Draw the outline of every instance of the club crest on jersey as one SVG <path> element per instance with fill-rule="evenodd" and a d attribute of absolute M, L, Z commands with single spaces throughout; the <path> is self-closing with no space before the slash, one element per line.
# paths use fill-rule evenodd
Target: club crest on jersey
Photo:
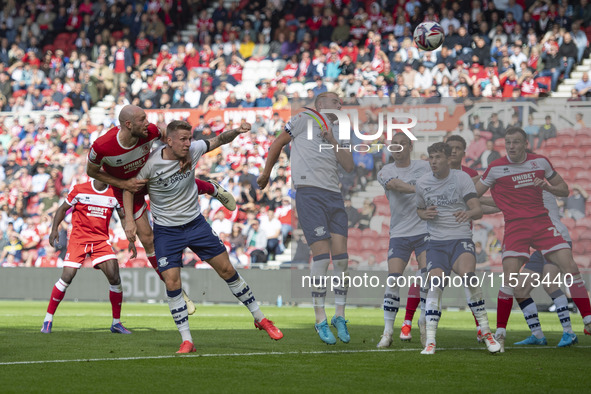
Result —
<path fill-rule="evenodd" d="M 325 230 L 324 226 L 319 226 L 314 229 L 315 233 L 315 235 L 319 237 L 324 235 L 326 234 L 326 230 Z"/>
<path fill-rule="evenodd" d="M 537 162 L 533 161 L 530 162 L 531 164 L 532 169 L 536 169 L 540 167 L 538 166 Z"/>
<path fill-rule="evenodd" d="M 158 266 L 160 267 L 164 267 L 168 265 L 167 257 L 163 257 L 158 260 Z"/>
<path fill-rule="evenodd" d="M 146 154 L 150 152 L 150 147 L 149 145 L 146 145 L 142 146 L 142 151 L 145 155 Z"/>
<path fill-rule="evenodd" d="M 109 205 L 116 205 L 116 200 L 113 198 L 109 198 L 108 203 L 109 201 Z"/>

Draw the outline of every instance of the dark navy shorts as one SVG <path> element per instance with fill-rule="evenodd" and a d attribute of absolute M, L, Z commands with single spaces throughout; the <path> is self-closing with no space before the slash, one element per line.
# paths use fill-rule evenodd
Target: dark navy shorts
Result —
<path fill-rule="evenodd" d="M 439 241 L 429 240 L 427 243 L 427 250 L 426 254 L 427 264 L 427 268 L 429 271 L 436 268 L 441 268 L 446 275 L 450 275 L 454 264 L 462 253 L 469 253 L 475 257 L 475 247 L 473 241 L 470 239 L 461 239 L 459 240 L 451 240 Z"/>
<path fill-rule="evenodd" d="M 404 261 L 408 262 L 413 251 L 415 252 L 415 256 L 418 257 L 421 253 L 427 249 L 427 244 L 429 236 L 427 233 L 409 237 L 400 237 L 390 238 L 389 244 L 388 259 L 399 258 Z"/>
<path fill-rule="evenodd" d="M 308 244 L 311 245 L 315 242 L 330 238 L 332 233 L 348 237 L 348 218 L 344 206 L 344 201 L 341 194 L 336 192 L 326 190 L 314 187 L 303 187 L 297 189 L 295 199 L 298 218 Z"/>
<path fill-rule="evenodd" d="M 530 270 L 537 273 L 542 274 L 544 266 L 544 264 L 552 264 L 545 259 L 540 251 L 535 251 L 530 257 L 529 261 L 525 264 L 523 268 Z M 571 247 L 572 249 L 572 242 L 568 242 Z"/>
<path fill-rule="evenodd" d="M 184 249 L 188 247 L 204 261 L 226 252 L 226 249 L 222 242 L 202 215 L 199 216 L 185 225 L 170 227 L 154 224 L 154 242 L 159 272 L 175 267 L 182 267 L 182 256 Z"/>

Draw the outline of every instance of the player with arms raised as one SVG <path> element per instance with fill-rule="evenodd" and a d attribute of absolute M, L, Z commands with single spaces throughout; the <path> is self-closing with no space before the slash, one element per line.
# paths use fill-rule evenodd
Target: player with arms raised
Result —
<path fill-rule="evenodd" d="M 347 250 L 348 220 L 340 190 L 337 166 L 339 164 L 348 172 L 354 171 L 354 163 L 350 150 L 341 148 L 342 142 L 337 141 L 333 133 L 332 122 L 337 119 L 332 114 L 326 115 L 319 113 L 322 109 L 340 110 L 341 104 L 339 97 L 333 92 L 319 94 L 316 98 L 315 105 L 316 109 L 308 108 L 293 117 L 270 147 L 265 167 L 257 181 L 259 187 L 266 188 L 273 166 L 277 161 L 284 146 L 292 142 L 291 160 L 292 168 L 292 179 L 296 189 L 295 202 L 299 220 L 308 244 L 312 252 L 311 274 L 314 284 L 312 295 L 316 321 L 315 328 L 322 341 L 328 344 L 335 344 L 336 340 L 328 325 L 325 309 L 326 286 L 318 278 L 325 277 L 332 257 L 335 277 L 348 278 L 348 257 Z M 345 311 L 348 283 L 341 283 L 335 289 L 335 314 L 330 323 L 336 327 L 339 339 L 346 344 L 351 340 L 346 324 Z M 308 140 L 308 125 L 312 118 L 312 138 Z M 318 149 L 328 144 L 332 146 L 331 150 Z"/>
<path fill-rule="evenodd" d="M 144 196 L 146 180 L 138 180 L 136 176 L 146 162 L 155 141 L 161 138 L 161 133 L 157 126 L 148 122 L 145 111 L 139 107 L 132 105 L 128 105 L 122 108 L 119 117 L 120 126 L 114 127 L 94 142 L 90 149 L 88 157 L 87 174 L 91 177 L 113 186 L 116 197 L 122 207 L 122 202 L 123 189 L 135 193 L 133 211 L 129 211 L 129 217 L 133 217 L 137 221 L 138 231 L 138 236 L 145 250 L 151 266 L 158 272 L 158 267 L 154 250 L 153 234 L 148 218 L 144 213 L 147 208 Z M 213 195 L 229 209 L 234 210 L 236 205 L 233 196 L 218 185 L 196 180 L 199 190 Z M 183 295 L 189 306 L 190 315 L 195 312 L 194 304 L 183 291 Z"/>
<path fill-rule="evenodd" d="M 421 354 L 432 355 L 436 349 L 436 332 L 441 313 L 441 304 L 442 294 L 445 283 L 443 279 L 453 271 L 464 278 L 467 301 L 481 328 L 485 343 L 491 354 L 500 351 L 500 346 L 493 337 L 490 330 L 481 287 L 474 279 L 476 262 L 472 237 L 471 220 L 482 218 L 482 211 L 473 182 L 467 174 L 461 171 L 451 169 L 449 161 L 451 149 L 446 143 L 435 143 L 428 148 L 429 160 L 432 172 L 421 177 L 416 183 L 416 197 L 417 211 L 420 218 L 427 221 L 429 236 L 426 255 L 430 281 L 426 301 L 426 345 Z"/>
<path fill-rule="evenodd" d="M 511 274 L 516 275 L 530 256 L 530 247 L 540 250 L 545 259 L 558 266 L 564 274 L 572 275 L 572 283 L 565 283 L 569 288 L 571 295 L 581 314 L 587 331 L 591 331 L 591 306 L 585 285 L 574 259 L 569 245 L 554 225 L 544 204 L 543 191 L 545 190 L 556 196 L 565 197 L 569 194 L 568 186 L 560 175 L 556 172 L 547 158 L 543 156 L 526 152 L 527 142 L 527 135 L 521 128 L 511 127 L 506 130 L 505 140 L 506 156 L 492 162 L 476 185 L 477 194 L 482 195 L 490 188 L 493 200 L 505 217 L 505 230 L 502 255 L 505 284 L 509 284 L 510 292 L 517 284 L 510 280 Z M 530 327 L 539 325 L 536 306 L 530 298 L 527 304 L 520 305 Z M 504 344 L 506 332 L 502 330 L 495 335 L 499 341 Z M 506 294 L 507 298 L 513 294 Z"/>
<path fill-rule="evenodd" d="M 399 288 L 396 284 L 396 279 L 403 274 L 412 253 L 415 253 L 423 281 L 426 279 L 426 247 L 428 236 L 426 222 L 420 219 L 416 212 L 415 189 L 416 181 L 425 174 L 430 172 L 429 163 L 423 160 L 411 160 L 410 156 L 413 149 L 413 144 L 409 137 L 403 133 L 398 133 L 393 136 L 391 143 L 401 145 L 402 151 L 393 153 L 394 163 L 385 165 L 379 172 L 377 177 L 378 181 L 384 188 L 389 202 L 391 215 L 390 226 L 390 238 L 388 256 L 389 281 L 385 292 L 383 305 L 385 326 L 383 334 L 377 346 L 379 348 L 389 347 L 392 343 L 393 327 L 400 302 Z M 411 293 L 412 288 L 419 290 L 420 286 L 414 285 L 409 292 L 407 303 L 405 320 L 402 326 L 400 336 L 401 340 L 408 340 L 412 339 L 411 332 L 412 318 L 420 300 L 425 300 L 425 294 Z"/>
<path fill-rule="evenodd" d="M 71 283 L 86 257 L 90 257 L 94 268 L 102 270 L 109 282 L 110 286 L 109 297 L 112 307 L 113 320 L 111 328 L 112 333 L 131 334 L 120 322 L 121 307 L 123 296 L 118 263 L 114 252 L 109 241 L 109 226 L 113 210 L 120 208 L 112 187 L 100 181 L 94 180 L 86 183 L 75 185 L 69 193 L 65 201 L 56 212 L 48 242 L 53 246 L 58 239 L 58 231 L 60 224 L 64 219 L 68 210 L 73 207 L 72 218 L 72 229 L 65 258 L 62 275 L 53 288 L 41 333 L 51 333 L 52 329 L 53 317 L 57 308 L 64 297 L 67 288 Z M 131 243 L 130 247 L 135 254 L 135 247 Z"/>
<path fill-rule="evenodd" d="M 189 328 L 187 305 L 182 296 L 182 287 L 180 271 L 183 251 L 188 247 L 203 260 L 208 262 L 225 281 L 234 295 L 249 309 L 255 320 L 255 327 L 266 331 L 272 339 L 279 340 L 284 336 L 260 310 L 249 286 L 231 264 L 224 245 L 200 212 L 198 200 L 198 188 L 195 182 L 195 169 L 202 155 L 234 140 L 239 134 L 249 132 L 251 127 L 248 123 L 243 123 L 240 128 L 228 131 L 208 140 L 192 141 L 192 125 L 183 121 L 173 121 L 167 127 L 167 141 L 166 145 L 153 151 L 146 164 L 137 175 L 137 180 L 146 182 L 154 220 L 155 248 L 159 269 L 164 279 L 171 313 L 183 340 L 178 353 L 187 353 L 196 351 Z M 126 217 L 125 222 L 126 234 L 130 242 L 134 242 L 138 227 L 132 217 Z M 124 208 L 131 210 L 134 203 L 134 194 L 126 190 L 124 194 Z M 188 166 L 181 165 L 188 162 Z"/>

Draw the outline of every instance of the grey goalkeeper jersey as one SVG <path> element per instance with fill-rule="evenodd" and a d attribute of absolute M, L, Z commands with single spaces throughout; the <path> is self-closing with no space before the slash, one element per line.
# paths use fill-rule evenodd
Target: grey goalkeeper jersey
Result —
<path fill-rule="evenodd" d="M 187 224 L 200 215 L 200 207 L 198 201 L 198 190 L 195 180 L 195 168 L 200 157 L 207 152 L 207 145 L 203 140 L 192 141 L 189 152 L 192 160 L 190 169 L 185 172 L 180 173 L 180 162 L 176 160 L 167 160 L 162 158 L 164 146 L 152 152 L 144 167 L 139 172 L 136 179 L 148 179 L 147 187 L 150 199 L 150 207 L 155 224 L 170 227 Z"/>
<path fill-rule="evenodd" d="M 432 240 L 445 240 L 472 239 L 471 221 L 460 223 L 456 222 L 456 218 L 453 214 L 458 211 L 464 211 L 469 209 L 466 203 L 469 199 L 477 197 L 477 195 L 474 184 L 469 175 L 462 171 L 452 169 L 447 177 L 443 179 L 438 179 L 430 172 L 424 175 L 417 181 L 416 190 L 416 203 L 418 208 L 426 208 L 430 206 L 437 206 L 438 214 L 434 220 L 428 220 L 427 223 L 428 232 Z"/>
<path fill-rule="evenodd" d="M 332 125 L 325 115 L 320 116 L 308 108 L 290 119 L 285 127 L 286 132 L 292 137 L 291 154 L 292 180 L 296 188 L 302 186 L 312 186 L 335 192 L 340 192 L 337 168 L 337 159 L 334 150 L 329 147 L 329 143 L 322 138 L 322 133 L 327 127 L 332 128 L 334 135 L 338 142 L 338 126 Z M 348 148 L 348 142 L 339 141 L 339 145 Z"/>

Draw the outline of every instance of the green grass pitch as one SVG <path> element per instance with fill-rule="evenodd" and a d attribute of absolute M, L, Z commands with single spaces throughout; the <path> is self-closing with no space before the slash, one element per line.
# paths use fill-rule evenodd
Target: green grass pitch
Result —
<path fill-rule="evenodd" d="M 382 311 L 377 308 L 352 308 L 347 311 L 352 343 L 329 346 L 322 344 L 313 328 L 313 312 L 311 308 L 262 306 L 263 310 L 285 334 L 281 341 L 272 341 L 264 332 L 255 329 L 248 311 L 240 305 L 197 305 L 197 311 L 189 320 L 198 352 L 187 356 L 174 355 L 181 341 L 166 304 L 123 304 L 122 321 L 133 335 L 110 334 L 110 305 L 106 303 L 77 303 L 66 300 L 59 308 L 54 320 L 53 333 L 48 335 L 39 333 L 45 313 L 47 302 L 1 301 L 0 306 L 0 393 L 23 392 L 81 393 L 219 392 L 245 393 L 258 392 L 413 392 L 589 392 L 591 384 L 589 361 L 591 357 L 591 337 L 582 335 L 583 325 L 579 315 L 572 314 L 573 326 L 579 338 L 579 344 L 570 348 L 556 349 L 562 330 L 555 313 L 540 313 L 541 321 L 550 346 L 524 349 L 508 345 L 529 336 L 529 332 L 520 312 L 515 311 L 510 319 L 506 354 L 491 355 L 476 341 L 473 319 L 471 313 L 444 311 L 438 333 L 438 352 L 433 356 L 422 356 L 416 321 L 411 342 L 395 341 L 389 350 L 377 350 L 375 346 L 382 332 Z M 404 311 L 400 311 L 395 329 L 399 329 Z M 494 322 L 495 316 L 492 312 L 488 317 Z"/>

